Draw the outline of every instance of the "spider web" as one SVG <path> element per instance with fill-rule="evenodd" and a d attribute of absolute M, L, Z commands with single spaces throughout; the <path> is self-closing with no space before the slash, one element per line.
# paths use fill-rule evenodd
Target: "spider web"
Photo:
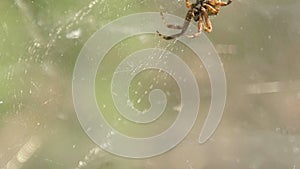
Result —
<path fill-rule="evenodd" d="M 82 132 L 75 115 L 72 100 L 71 88 L 73 68 L 80 50 L 84 44 L 93 33 L 108 23 L 123 16 L 140 12 L 162 11 L 179 16 L 184 17 L 187 12 L 183 1 L 139 0 L 112 1 L 104 0 L 74 1 L 69 0 L 59 1 L 51 0 L 39 1 L 35 0 L 29 1 L 22 0 L 8 1 L 2 0 L 0 4 L 0 40 L 0 154 L 0 168 L 38 168 L 42 165 L 46 168 L 73 168 L 77 169 L 110 168 L 191 168 L 221 168 L 225 166 L 241 168 L 299 168 L 299 118 L 298 114 L 299 88 L 299 50 L 299 2 L 295 0 L 286 2 L 278 1 L 271 2 L 266 0 L 255 1 L 239 0 L 234 1 L 231 8 L 222 9 L 221 14 L 213 20 L 214 30 L 213 34 L 209 35 L 221 56 L 230 81 L 229 91 L 233 91 L 228 104 L 227 117 L 217 136 L 204 146 L 196 147 L 198 133 L 192 133 L 183 146 L 171 152 L 166 156 L 142 160 L 133 160 L 116 157 L 101 150 Z M 153 34 L 133 37 L 142 41 L 149 39 L 155 39 L 157 43 L 152 47 L 172 51 L 188 52 L 177 41 L 167 42 L 161 40 Z M 151 82 L 140 84 L 149 88 L 156 83 L 160 83 L 164 86 L 164 78 L 169 78 L 167 74 L 162 73 L 152 77 Z M 133 89 L 133 101 L 142 103 L 148 95 L 149 90 L 136 97 Z M 176 111 L 180 110 L 180 104 L 175 104 L 170 108 Z M 161 53 L 161 58 L 156 62 L 165 62 L 165 54 Z M 197 62 L 193 68 L 199 66 L 198 72 L 205 71 Z M 125 43 L 119 49 L 125 49 L 130 45 Z M 106 103 L 101 107 L 108 108 Z M 265 94 L 274 94 L 269 97 Z M 205 76 L 199 73 L 199 77 Z"/>

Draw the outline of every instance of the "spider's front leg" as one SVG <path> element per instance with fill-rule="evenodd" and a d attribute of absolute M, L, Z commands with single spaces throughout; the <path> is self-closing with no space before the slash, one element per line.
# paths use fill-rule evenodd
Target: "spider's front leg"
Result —
<path fill-rule="evenodd" d="M 182 27 L 181 32 L 173 35 L 169 35 L 168 37 L 168 35 L 164 35 L 162 34 L 158 31 L 156 31 L 160 37 L 161 36 L 163 39 L 167 40 L 171 40 L 176 38 L 184 34 L 186 31 L 189 25 L 190 21 L 191 20 L 185 20 L 185 21 Z"/>
<path fill-rule="evenodd" d="M 184 34 L 188 28 L 189 25 L 192 18 L 192 12 L 194 11 L 190 10 L 189 10 L 187 14 L 181 30 L 182 31 L 176 34 L 171 35 L 167 36 L 169 35 L 164 35 L 162 34 L 158 31 L 157 30 L 158 35 L 163 37 L 165 40 L 169 40 L 174 39 Z"/>
<path fill-rule="evenodd" d="M 189 0 L 185 0 L 186 4 L 186 7 L 189 9 L 193 8 L 192 7 L 192 2 L 191 4 Z"/>

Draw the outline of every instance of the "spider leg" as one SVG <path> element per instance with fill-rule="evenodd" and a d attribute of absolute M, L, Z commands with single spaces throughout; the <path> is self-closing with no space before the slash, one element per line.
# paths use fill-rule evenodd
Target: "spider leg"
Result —
<path fill-rule="evenodd" d="M 221 6 L 225 6 L 229 5 L 232 1 L 233 0 L 229 0 L 226 2 L 221 2 L 223 1 L 219 2 L 220 7 Z"/>
<path fill-rule="evenodd" d="M 201 8 L 202 14 L 205 20 L 205 24 L 203 24 L 204 28 L 205 31 L 209 33 L 212 31 L 212 25 L 207 12 L 205 9 L 206 8 L 201 7 L 203 8 Z"/>
<path fill-rule="evenodd" d="M 217 15 L 219 11 L 212 6 L 213 5 L 207 4 L 203 4 L 203 6 L 207 8 L 207 10 L 211 12 L 212 14 Z M 220 2 L 221 4 L 221 1 Z"/>
<path fill-rule="evenodd" d="M 182 32 L 173 35 L 169 35 L 169 36 L 161 34 L 158 30 L 157 32 L 160 37 L 161 35 L 163 39 L 164 38 L 166 40 L 171 40 L 176 38 L 184 34 L 186 31 L 189 25 L 190 21 L 191 20 L 185 20 L 184 25 L 183 23 L 183 27 L 181 31 Z"/>
<path fill-rule="evenodd" d="M 189 10 L 190 9 L 192 8 L 192 2 L 191 4 L 189 0 L 185 0 L 186 6 Z"/>
<path fill-rule="evenodd" d="M 166 35 L 161 34 L 159 31 L 157 31 L 158 35 L 163 37 L 164 39 L 168 40 L 175 39 L 175 38 L 180 36 L 183 35 L 186 31 L 188 27 L 193 16 L 193 14 L 192 16 L 193 11 L 191 8 L 187 13 L 185 18 L 184 23 L 183 25 L 180 33 L 168 36 Z"/>
<path fill-rule="evenodd" d="M 165 26 L 171 29 L 182 29 L 183 27 L 184 26 L 169 24 L 167 23 L 165 18 L 163 12 L 160 12 L 161 17 Z"/>
<path fill-rule="evenodd" d="M 198 32 L 195 33 L 191 35 L 186 35 L 187 37 L 193 39 L 191 38 L 195 38 L 199 36 L 202 32 L 203 19 L 200 17 L 198 24 L 197 23 L 198 28 Z"/>

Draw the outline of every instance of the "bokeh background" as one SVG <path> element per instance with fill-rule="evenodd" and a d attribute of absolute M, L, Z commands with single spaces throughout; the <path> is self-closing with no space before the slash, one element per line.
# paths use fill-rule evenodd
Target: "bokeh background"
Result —
<path fill-rule="evenodd" d="M 177 115 L 180 93 L 174 79 L 164 72 L 154 71 L 146 71 L 137 76 L 132 83 L 130 97 L 138 109 L 143 110 L 149 107 L 147 100 L 149 92 L 152 88 L 160 88 L 166 92 L 169 102 L 163 119 L 147 128 L 142 125 L 133 125 L 121 120 L 124 127 L 120 127 L 119 117 L 113 105 L 109 88 L 110 81 L 103 83 L 100 79 L 110 79 L 116 67 L 128 54 L 146 47 L 160 47 L 179 54 L 193 71 L 198 81 L 201 95 L 201 103 L 200 114 L 194 127 L 185 140 L 174 149 L 162 155 L 147 159 L 127 159 L 112 155 L 98 148 L 82 130 L 73 107 L 72 96 L 72 85 L 73 69 L 80 50 L 91 35 L 106 24 L 123 16 L 141 12 L 154 12 L 165 11 L 183 18 L 187 11 L 183 0 L 174 1 L 168 0 L 161 1 L 157 0 L 86 0 L 82 1 L 66 0 L 0 0 L 0 169 L 33 169 L 37 168 L 52 169 L 162 169 L 166 168 L 183 169 L 195 169 L 244 168 L 252 169 L 269 168 L 280 169 L 284 168 L 295 169 L 300 168 L 300 66 L 300 20 L 300 2 L 296 0 L 250 0 L 234 0 L 230 6 L 222 8 L 219 15 L 212 18 L 213 32 L 206 35 L 211 41 L 220 55 L 227 77 L 228 96 L 223 118 L 219 127 L 211 139 L 203 145 L 198 144 L 197 139 L 210 105 L 210 85 L 207 73 L 200 60 L 177 41 L 165 41 L 156 36 L 155 33 L 126 39 L 112 49 L 108 54 L 102 64 L 103 71 L 98 73 L 96 89 L 98 101 L 111 124 L 123 133 L 138 137 L 153 135 L 161 132 L 171 125 Z"/>

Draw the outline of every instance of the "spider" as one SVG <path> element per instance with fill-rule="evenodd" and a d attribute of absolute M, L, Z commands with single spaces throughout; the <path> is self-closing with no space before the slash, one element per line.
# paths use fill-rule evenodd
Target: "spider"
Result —
<path fill-rule="evenodd" d="M 186 7 L 189 9 L 186 15 L 185 20 L 183 24 L 183 25 L 184 26 L 167 24 L 167 23 L 162 12 L 160 13 L 165 25 L 169 28 L 173 29 L 177 29 L 181 30 L 181 32 L 177 34 L 171 35 L 170 36 L 164 35 L 157 31 L 158 35 L 163 37 L 164 39 L 169 40 L 174 39 L 184 34 L 186 31 L 189 25 L 191 20 L 194 19 L 195 22 L 198 22 L 197 27 L 198 25 L 198 32 L 194 34 L 190 35 L 187 35 L 188 38 L 194 38 L 200 35 L 202 30 L 202 28 L 208 33 L 212 31 L 212 25 L 209 16 L 216 15 L 217 15 L 219 11 L 221 6 L 225 6 L 229 5 L 232 1 L 233 0 L 228 0 L 227 2 L 223 2 L 220 0 L 197 0 L 196 3 L 190 3 L 190 0 L 185 0 Z"/>

